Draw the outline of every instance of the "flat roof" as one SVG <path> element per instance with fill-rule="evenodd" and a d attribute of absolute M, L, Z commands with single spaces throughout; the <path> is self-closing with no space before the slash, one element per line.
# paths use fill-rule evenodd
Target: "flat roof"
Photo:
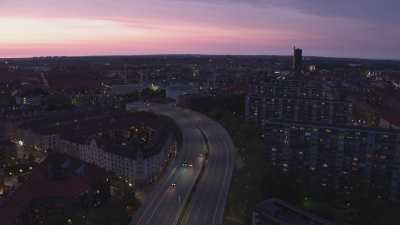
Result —
<path fill-rule="evenodd" d="M 268 121 L 264 127 L 273 126 L 285 126 L 290 127 L 297 126 L 310 127 L 314 127 L 326 129 L 334 129 L 349 130 L 361 132 L 368 132 L 396 134 L 400 134 L 400 129 L 375 128 L 367 127 L 354 126 L 344 125 L 339 125 L 312 123 L 308 122 L 290 121 Z"/>
<path fill-rule="evenodd" d="M 334 225 L 334 223 L 312 214 L 278 199 L 269 199 L 262 202 L 256 206 L 256 211 L 260 216 L 271 220 L 279 224 L 286 225 Z"/>

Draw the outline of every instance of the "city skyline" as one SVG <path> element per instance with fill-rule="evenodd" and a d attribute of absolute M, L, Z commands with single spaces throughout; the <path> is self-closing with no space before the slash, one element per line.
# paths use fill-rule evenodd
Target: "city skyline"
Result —
<path fill-rule="evenodd" d="M 47 57 L 0 60 L 0 203 L 0 220 L 2 225 L 111 225 L 147 225 L 152 224 L 175 225 L 268 225 L 277 223 L 291 225 L 307 224 L 334 225 L 398 225 L 400 202 L 400 61 L 370 60 L 303 57 L 302 46 L 297 45 L 292 48 L 292 57 L 272 56 L 185 55 L 173 56 L 160 55 L 127 57 L 112 56 L 92 57 Z"/>
<path fill-rule="evenodd" d="M 202 2 L 175 0 L 125 1 L 111 2 L 102 0 L 57 2 L 52 0 L 41 0 L 33 2 L 18 2 L 6 0 L 0 3 L 1 18 L 0 23 L 0 57 L 65 56 L 92 55 L 130 55 L 153 54 L 229 54 L 252 55 L 291 55 L 290 46 L 294 44 L 306 49 L 305 55 L 314 56 L 346 57 L 388 59 L 400 59 L 400 31 L 395 29 L 400 17 L 396 12 L 400 4 L 393 0 L 388 0 L 378 3 L 372 0 L 365 1 L 357 0 L 350 5 L 343 1 L 330 2 L 285 0 L 255 1 L 248 2 L 240 0 L 206 1 Z"/>

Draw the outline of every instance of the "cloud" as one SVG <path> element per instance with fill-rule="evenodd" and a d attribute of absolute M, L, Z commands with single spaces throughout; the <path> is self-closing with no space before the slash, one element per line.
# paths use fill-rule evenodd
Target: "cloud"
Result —
<path fill-rule="evenodd" d="M 400 0 L 204 0 L 210 3 L 223 4 L 235 3 L 248 4 L 258 7 L 270 7 L 291 9 L 308 14 L 312 14 L 321 16 L 336 17 L 342 17 L 358 19 L 381 23 L 385 23 L 398 24 L 400 20 Z M 183 2 L 187 0 L 179 0 Z"/>
<path fill-rule="evenodd" d="M 306 55 L 322 55 L 400 58 L 400 47 L 398 43 L 400 39 L 400 31 L 397 27 L 400 20 L 397 10 L 400 4 L 400 0 L 203 0 L 199 1 L 195 0 L 73 0 L 64 1 L 54 0 L 0 0 L 0 41 L 16 43 L 15 48 L 22 43 L 32 44 L 44 41 L 57 44 L 62 40 L 65 46 L 81 41 L 93 43 L 93 39 L 100 40 L 99 46 L 92 46 L 89 53 L 124 52 L 135 52 L 135 49 L 140 49 L 144 52 L 161 53 L 175 51 L 198 53 L 258 53 L 289 54 L 291 45 L 298 44 L 304 47 Z M 63 52 L 58 48 L 50 46 L 53 50 L 50 54 L 56 51 Z M 11 20 L 14 25 L 6 22 Z M 79 49 L 78 44 L 74 48 Z"/>

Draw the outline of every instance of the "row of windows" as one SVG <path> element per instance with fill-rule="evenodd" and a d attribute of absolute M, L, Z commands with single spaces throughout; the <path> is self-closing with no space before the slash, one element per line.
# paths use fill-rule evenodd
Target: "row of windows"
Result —
<path fill-rule="evenodd" d="M 117 175 L 129 177 L 146 177 L 145 173 L 152 174 L 159 172 L 163 161 L 161 155 L 166 155 L 164 154 L 158 155 L 148 160 L 143 163 L 137 163 L 133 160 L 128 159 L 123 157 L 106 153 L 99 149 L 96 149 L 85 146 L 82 146 L 80 152 L 79 157 L 83 160 L 88 162 L 93 163 L 103 168 L 114 171 Z M 167 150 L 170 148 L 166 148 Z"/>

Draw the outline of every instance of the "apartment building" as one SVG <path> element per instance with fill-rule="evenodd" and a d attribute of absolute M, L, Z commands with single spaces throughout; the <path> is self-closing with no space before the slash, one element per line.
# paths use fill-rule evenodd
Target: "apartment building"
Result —
<path fill-rule="evenodd" d="M 18 142 L 26 148 L 32 148 L 41 152 L 53 151 L 63 153 L 81 160 L 98 166 L 114 173 L 118 176 L 123 177 L 131 182 L 150 182 L 157 178 L 162 169 L 167 165 L 168 160 L 175 156 L 177 149 L 176 135 L 173 131 L 174 124 L 168 119 L 164 117 L 149 113 L 132 113 L 116 111 L 100 111 L 96 113 L 87 113 L 65 114 L 53 117 L 29 122 L 22 125 L 18 131 Z"/>
<path fill-rule="evenodd" d="M 307 173 L 316 177 L 318 182 L 314 184 L 323 188 L 327 187 L 335 189 L 347 194 L 351 194 L 352 186 L 352 179 L 359 177 L 372 189 L 377 198 L 384 198 L 396 201 L 400 199 L 400 131 L 392 129 L 381 129 L 360 127 L 342 126 L 293 122 L 276 122 L 268 124 L 264 127 L 266 138 L 273 138 L 281 144 L 272 147 L 267 150 L 268 160 L 275 166 L 279 168 L 283 171 L 307 171 Z"/>

